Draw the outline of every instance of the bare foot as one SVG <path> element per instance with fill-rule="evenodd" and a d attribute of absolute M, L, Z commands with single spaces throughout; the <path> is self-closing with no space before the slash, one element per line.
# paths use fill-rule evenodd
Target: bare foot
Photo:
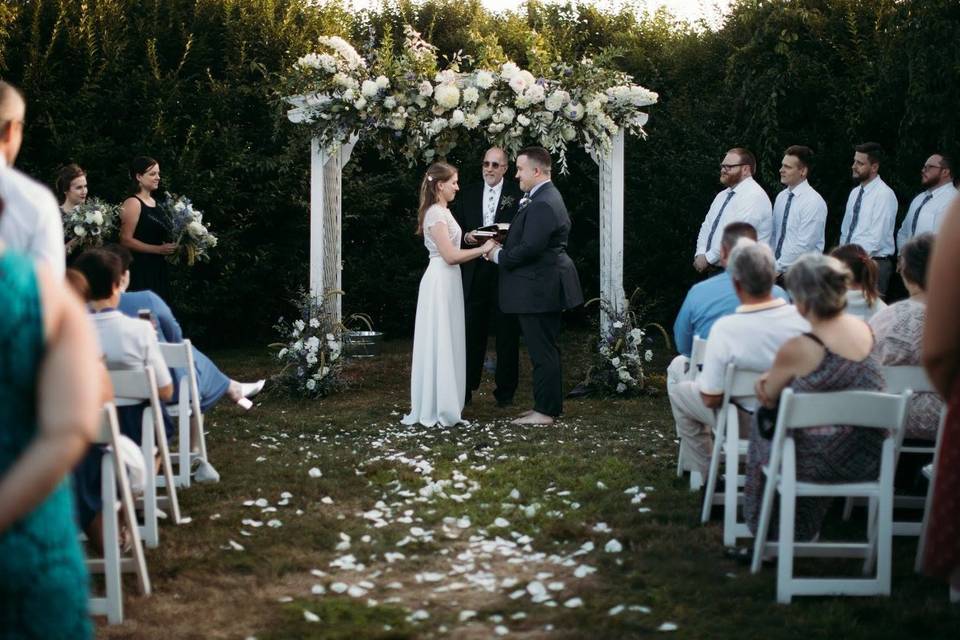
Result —
<path fill-rule="evenodd" d="M 532 411 L 510 422 L 513 424 L 524 425 L 522 424 L 539 425 L 552 425 L 554 422 L 554 418 L 536 411 Z"/>

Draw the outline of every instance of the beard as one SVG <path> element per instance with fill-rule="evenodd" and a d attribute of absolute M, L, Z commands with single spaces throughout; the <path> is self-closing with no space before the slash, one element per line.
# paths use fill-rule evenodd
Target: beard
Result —
<path fill-rule="evenodd" d="M 936 187 L 940 179 L 939 174 L 936 178 L 932 178 L 924 177 L 921 181 L 921 186 L 924 190 L 929 189 Z"/>

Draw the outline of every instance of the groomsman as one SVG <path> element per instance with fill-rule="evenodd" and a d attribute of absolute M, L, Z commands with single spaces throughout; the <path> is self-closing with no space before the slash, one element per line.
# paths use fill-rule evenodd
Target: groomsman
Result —
<path fill-rule="evenodd" d="M 785 150 L 780 169 L 781 183 L 786 187 L 777 195 L 773 208 L 773 231 L 771 241 L 775 259 L 778 278 L 783 275 L 793 262 L 801 255 L 808 252 L 822 252 L 825 244 L 824 232 L 827 215 L 827 203 L 807 181 L 814 153 L 810 148 L 802 145 L 792 145 Z"/>
<path fill-rule="evenodd" d="M 726 188 L 717 194 L 706 215 L 699 232 L 693 266 L 700 273 L 711 267 L 719 268 L 720 259 L 720 242 L 723 229 L 732 222 L 747 222 L 755 228 L 760 242 L 769 244 L 771 237 L 771 202 L 765 191 L 753 178 L 756 170 L 756 160 L 751 152 L 742 148 L 733 148 L 727 152 L 720 165 L 720 181 Z"/>
<path fill-rule="evenodd" d="M 519 327 L 515 316 L 500 312 L 498 297 L 498 266 L 487 261 L 473 260 L 460 265 L 464 293 L 466 340 L 466 388 L 465 405 L 471 401 L 472 394 L 480 385 L 491 319 L 496 338 L 497 357 L 494 395 L 499 406 L 511 405 L 518 382 Z M 452 204 L 452 212 L 463 230 L 465 246 L 477 246 L 477 240 L 470 232 L 481 226 L 513 222 L 522 193 L 516 183 L 505 177 L 508 167 L 507 155 L 503 149 L 492 147 L 486 151 L 482 164 L 482 182 L 465 187 Z"/>
<path fill-rule="evenodd" d="M 953 162 L 949 156 L 937 153 L 930 156 L 921 169 L 921 186 L 925 189 L 913 199 L 897 234 L 897 244 L 898 250 L 916 235 L 929 232 L 936 233 L 939 229 L 946 208 L 959 192 L 954 185 Z"/>
<path fill-rule="evenodd" d="M 583 297 L 576 268 L 565 251 L 570 231 L 570 221 L 563 199 L 551 180 L 551 159 L 548 151 L 540 147 L 529 147 L 520 151 L 516 161 L 516 176 L 521 188 L 525 193 L 504 245 L 491 250 L 486 257 L 499 265 L 499 298 L 502 312 L 516 314 L 533 364 L 534 408 L 512 422 L 516 424 L 552 424 L 562 411 L 563 390 L 560 352 L 558 343 L 562 311 L 582 304 Z"/>
<path fill-rule="evenodd" d="M 883 153 L 882 147 L 874 141 L 856 145 L 853 163 L 851 167 L 853 180 L 857 185 L 850 193 L 841 227 L 839 245 L 858 244 L 874 259 L 878 267 L 878 288 L 882 296 L 886 295 L 889 280 L 894 268 L 894 230 L 898 204 L 895 192 L 878 176 Z"/>

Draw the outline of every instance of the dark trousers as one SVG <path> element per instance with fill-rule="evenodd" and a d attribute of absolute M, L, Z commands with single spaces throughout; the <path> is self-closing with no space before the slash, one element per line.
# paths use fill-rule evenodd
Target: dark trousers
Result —
<path fill-rule="evenodd" d="M 886 300 L 888 285 L 895 270 L 895 263 L 893 257 L 882 257 L 878 258 L 874 258 L 878 268 L 877 287 L 881 297 Z"/>
<path fill-rule="evenodd" d="M 545 415 L 556 417 L 562 413 L 562 401 L 563 395 L 561 365 L 561 360 L 558 340 L 561 328 L 561 312 L 533 314 L 518 314 L 518 319 L 533 367 L 533 382 L 534 410 Z"/>
<path fill-rule="evenodd" d="M 518 384 L 519 338 L 519 326 L 515 315 L 500 313 L 498 301 L 496 264 L 477 263 L 469 296 L 465 302 L 466 364 L 466 387 L 468 395 L 480 386 L 491 323 L 495 334 L 497 359 L 495 375 L 496 388 L 493 394 L 499 403 L 511 403 Z"/>

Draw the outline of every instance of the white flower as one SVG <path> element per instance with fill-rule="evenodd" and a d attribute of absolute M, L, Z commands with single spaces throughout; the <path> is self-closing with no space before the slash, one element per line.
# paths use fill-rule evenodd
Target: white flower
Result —
<path fill-rule="evenodd" d="M 451 128 L 463 124 L 465 119 L 464 112 L 459 109 L 455 109 L 451 115 L 450 120 L 450 124 Z"/>
<path fill-rule="evenodd" d="M 306 340 L 306 344 L 307 348 L 311 351 L 315 351 L 319 348 L 320 344 L 320 339 L 316 336 L 312 336 Z"/>
<path fill-rule="evenodd" d="M 367 100 L 363 97 L 359 97 L 354 103 L 355 108 L 359 111 L 364 109 L 367 105 Z"/>
<path fill-rule="evenodd" d="M 509 107 L 503 107 L 496 115 L 494 119 L 504 125 L 507 125 L 513 122 L 515 115 L 515 111 Z"/>
<path fill-rule="evenodd" d="M 517 74 L 512 77 L 509 81 L 509 85 L 513 91 L 517 94 L 521 94 L 528 88 L 528 84 L 522 75 Z"/>
<path fill-rule="evenodd" d="M 487 104 L 483 104 L 478 107 L 476 111 L 476 115 L 479 121 L 483 121 L 489 119 L 493 115 L 493 111 L 491 107 Z"/>
<path fill-rule="evenodd" d="M 595 116 L 599 115 L 602 111 L 602 106 L 599 100 L 592 100 L 586 103 L 586 113 L 589 115 Z"/>
<path fill-rule="evenodd" d="M 396 101 L 394 97 L 389 96 L 384 99 L 383 104 L 386 109 L 390 110 L 394 109 L 396 105 Z"/>
<path fill-rule="evenodd" d="M 626 385 L 621 382 L 617 384 L 616 391 L 618 393 L 622 393 L 626 391 L 627 387 Z"/>
<path fill-rule="evenodd" d="M 427 80 L 423 80 L 419 85 L 419 96 L 430 97 L 433 93 L 433 85 Z"/>
<path fill-rule="evenodd" d="M 315 53 L 309 53 L 299 58 L 295 64 L 295 65 L 300 67 L 317 69 L 321 68 L 320 56 Z"/>
<path fill-rule="evenodd" d="M 174 210 L 178 212 L 182 212 L 186 207 L 186 206 L 182 201 L 178 200 L 174 205 Z"/>
<path fill-rule="evenodd" d="M 361 87 L 361 94 L 365 97 L 369 98 L 377 95 L 380 89 L 380 88 L 376 82 L 369 80 L 363 80 Z"/>
<path fill-rule="evenodd" d="M 622 326 L 624 326 L 622 321 L 615 321 L 611 326 L 615 329 L 619 329 L 624 327 Z"/>
<path fill-rule="evenodd" d="M 514 102 L 515 106 L 519 109 L 525 109 L 530 106 L 531 103 L 530 100 L 521 94 L 522 95 L 518 95 Z"/>
<path fill-rule="evenodd" d="M 633 328 L 628 335 L 630 340 L 634 342 L 638 342 L 642 338 L 643 334 L 642 330 L 638 328 Z"/>
<path fill-rule="evenodd" d="M 359 67 L 365 67 L 366 64 L 364 60 L 348 42 L 337 36 L 326 36 L 318 38 L 318 41 L 334 49 L 347 64 L 350 69 L 355 69 Z"/>
<path fill-rule="evenodd" d="M 482 89 L 487 89 L 493 85 L 494 79 L 493 75 L 486 71 L 481 70 L 476 73 L 475 77 L 475 81 L 477 86 Z"/>
<path fill-rule="evenodd" d="M 79 225 L 75 225 L 73 230 L 75 235 L 78 237 L 83 237 L 87 234 L 86 230 L 83 226 Z"/>
<path fill-rule="evenodd" d="M 312 328 L 318 328 L 320 325 L 320 321 L 316 318 L 311 318 L 309 321 L 309 326 Z"/>
<path fill-rule="evenodd" d="M 317 363 L 318 362 L 318 358 L 314 352 L 309 352 L 306 357 L 306 361 L 308 365 L 313 365 Z"/>
<path fill-rule="evenodd" d="M 624 368 L 619 369 L 619 379 L 624 382 L 629 382 L 633 380 L 633 379 L 629 372 Z"/>
<path fill-rule="evenodd" d="M 479 126 L 480 122 L 479 117 L 475 114 L 469 114 L 465 116 L 463 125 L 466 129 L 470 130 L 474 129 Z"/>
<path fill-rule="evenodd" d="M 570 94 L 563 90 L 555 90 L 545 101 L 545 108 L 549 111 L 554 112 L 559 110 L 564 106 L 570 102 Z"/>
<path fill-rule="evenodd" d="M 307 390 L 312 391 L 316 388 L 316 381 L 311 378 L 306 381 L 306 385 L 305 385 Z"/>
<path fill-rule="evenodd" d="M 575 122 L 581 120 L 584 114 L 584 110 L 582 104 L 571 102 L 563 110 L 565 117 L 570 120 Z"/>
<path fill-rule="evenodd" d="M 619 367 L 620 365 L 620 361 L 619 357 L 615 357 L 610 360 L 611 365 L 615 367 Z"/>
<path fill-rule="evenodd" d="M 564 125 L 561 132 L 564 139 L 569 142 L 575 139 L 577 134 L 576 130 L 573 126 L 569 125 Z"/>
<path fill-rule="evenodd" d="M 332 333 L 328 333 L 325 335 L 325 339 L 328 340 L 334 340 L 335 338 L 334 334 Z"/>
<path fill-rule="evenodd" d="M 278 355 L 278 359 L 282 359 L 286 356 L 288 352 L 288 348 L 283 348 L 279 351 Z"/>
<path fill-rule="evenodd" d="M 651 362 L 653 358 L 653 354 L 652 350 L 647 349 L 644 354 L 644 358 L 646 362 Z"/>
<path fill-rule="evenodd" d="M 519 67 L 513 62 L 505 62 L 501 67 L 500 76 L 505 80 L 509 81 L 519 73 L 520 71 Z M 478 74 L 478 85 L 479 83 L 479 72 Z M 492 77 L 491 80 L 492 83 Z"/>
<path fill-rule="evenodd" d="M 524 127 L 528 127 L 530 124 L 530 118 L 523 114 L 519 114 L 516 119 L 517 119 L 517 123 Z"/>
<path fill-rule="evenodd" d="M 342 72 L 337 72 L 333 77 L 333 82 L 338 85 L 345 87 L 350 88 L 355 84 L 355 80 L 346 74 Z"/>
<path fill-rule="evenodd" d="M 355 95 L 354 89 L 350 88 L 344 91 L 342 95 L 343 100 L 353 103 Z"/>
<path fill-rule="evenodd" d="M 298 319 L 294 321 L 293 325 L 298 331 L 302 331 L 305 329 L 306 325 L 303 320 Z"/>
<path fill-rule="evenodd" d="M 460 91 L 454 84 L 441 84 L 434 89 L 434 98 L 437 104 L 447 109 L 455 107 L 459 104 L 460 98 Z"/>
<path fill-rule="evenodd" d="M 331 369 L 327 366 L 323 366 L 320 372 L 321 376 L 325 376 L 329 374 Z"/>
<path fill-rule="evenodd" d="M 91 217 L 91 221 L 98 226 L 104 224 L 104 218 L 102 213 L 98 210 L 92 213 Z"/>
<path fill-rule="evenodd" d="M 303 349 L 303 343 L 301 340 L 297 340 L 291 347 L 291 349 L 296 353 L 300 353 Z"/>
<path fill-rule="evenodd" d="M 387 89 L 390 85 L 389 79 L 383 75 L 379 75 L 375 80 L 377 87 L 381 89 Z"/>
<path fill-rule="evenodd" d="M 465 104 L 471 104 L 476 103 L 479 98 L 479 92 L 476 87 L 468 87 L 464 89 L 462 99 Z"/>
<path fill-rule="evenodd" d="M 545 97 L 545 92 L 543 86 L 536 84 L 531 84 L 524 92 L 524 97 L 528 99 L 531 103 L 535 104 L 543 101 Z"/>
<path fill-rule="evenodd" d="M 320 65 L 326 72 L 331 73 L 335 72 L 337 67 L 336 60 L 332 55 L 324 53 L 319 55 L 318 60 Z"/>

